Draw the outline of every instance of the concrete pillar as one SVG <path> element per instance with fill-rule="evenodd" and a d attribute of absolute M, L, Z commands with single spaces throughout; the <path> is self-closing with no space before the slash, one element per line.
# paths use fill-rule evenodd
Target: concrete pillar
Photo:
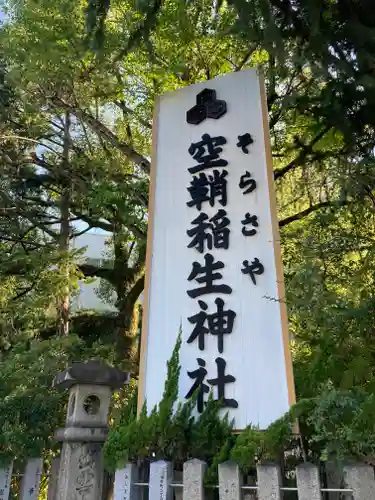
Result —
<path fill-rule="evenodd" d="M 204 477 L 207 466 L 205 462 L 197 459 L 193 459 L 184 463 L 183 470 L 183 500 L 204 500 Z"/>
<path fill-rule="evenodd" d="M 173 500 L 173 494 L 171 486 L 172 481 L 173 469 L 171 463 L 163 460 L 150 463 L 149 495 L 149 500 Z"/>
<path fill-rule="evenodd" d="M 344 468 L 344 480 L 347 487 L 353 490 L 353 500 L 375 500 L 375 487 L 374 472 L 373 467 L 362 464 L 356 464 Z"/>
<path fill-rule="evenodd" d="M 104 471 L 101 452 L 103 444 L 106 439 L 108 430 L 107 425 L 109 406 L 113 390 L 120 388 L 128 381 L 128 375 L 99 361 L 89 361 L 81 363 L 75 363 L 69 368 L 58 374 L 53 383 L 55 387 L 69 390 L 69 396 L 68 409 L 65 428 L 57 431 L 55 435 L 56 439 L 63 442 L 61 457 L 56 500 L 97 500 L 102 498 Z"/>
<path fill-rule="evenodd" d="M 238 465 L 234 462 L 228 461 L 218 465 L 220 466 L 218 467 L 219 479 L 219 496 L 220 500 L 242 500 L 242 477 Z"/>
<path fill-rule="evenodd" d="M 319 468 L 311 463 L 305 463 L 297 466 L 296 472 L 298 493 L 298 500 L 322 500 L 321 491 L 321 485 L 320 481 Z"/>
<path fill-rule="evenodd" d="M 269 464 L 265 465 L 257 465 L 258 489 L 258 500 L 281 500 L 282 497 L 280 489 L 281 485 L 281 477 L 280 466 L 273 464 Z"/>

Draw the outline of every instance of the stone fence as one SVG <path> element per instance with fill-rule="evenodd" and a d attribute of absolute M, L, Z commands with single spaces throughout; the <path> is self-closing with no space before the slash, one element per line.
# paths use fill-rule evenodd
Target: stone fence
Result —
<path fill-rule="evenodd" d="M 54 500 L 56 491 L 55 483 L 58 476 L 59 458 L 53 459 L 49 471 L 44 471 L 43 458 L 32 458 L 28 460 L 22 473 L 13 473 L 13 462 L 0 468 L 0 500 L 5 500 L 17 498 L 21 500 L 39 500 L 41 492 L 45 493 L 46 500 Z"/>
<path fill-rule="evenodd" d="M 174 472 L 171 462 L 157 461 L 150 464 L 148 479 L 143 481 L 143 475 L 136 465 L 130 464 L 122 469 L 116 471 L 111 495 L 105 499 L 93 497 L 87 489 L 82 497 L 78 494 L 75 500 L 230 500 L 375 500 L 375 489 L 374 468 L 363 464 L 350 465 L 343 468 L 343 483 L 335 487 L 331 484 L 326 488 L 321 482 L 320 469 L 315 465 L 307 463 L 298 465 L 287 486 L 283 484 L 280 467 L 273 464 L 258 465 L 257 470 L 257 478 L 253 481 L 244 481 L 237 464 L 233 462 L 226 462 L 219 465 L 218 485 L 208 489 L 204 488 L 205 462 L 194 459 L 185 463 L 181 473 Z M 23 500 L 57 500 L 57 486 L 59 459 L 54 459 L 49 471 L 43 471 L 43 460 L 39 458 L 31 458 L 27 463 L 23 474 L 12 474 L 12 465 L 0 469 L 0 500 L 10 500 L 16 498 Z"/>
<path fill-rule="evenodd" d="M 137 465 L 131 464 L 116 472 L 114 488 L 114 500 L 206 500 L 212 498 L 223 500 L 283 500 L 287 499 L 304 500 L 350 500 L 375 500 L 375 488 L 374 469 L 370 466 L 359 464 L 343 467 L 343 479 L 344 487 L 334 487 L 326 488 L 322 487 L 319 467 L 312 464 L 306 463 L 297 466 L 295 473 L 295 486 L 283 486 L 280 467 L 274 464 L 258 465 L 257 470 L 257 480 L 252 484 L 245 484 L 236 462 L 226 462 L 219 465 L 218 474 L 219 478 L 215 496 L 211 494 L 204 488 L 204 479 L 206 464 L 199 460 L 193 459 L 184 464 L 180 482 L 174 479 L 172 463 L 163 461 L 157 461 L 150 464 L 149 481 L 141 481 Z"/>
<path fill-rule="evenodd" d="M 204 462 L 194 459 L 185 462 L 179 471 L 174 471 L 172 463 L 158 460 L 142 467 L 131 464 L 115 472 L 114 481 L 111 485 L 104 471 L 102 456 L 102 447 L 107 435 L 109 404 L 113 390 L 123 387 L 128 379 L 128 375 L 99 361 L 90 360 L 83 363 L 76 363 L 56 376 L 53 386 L 69 390 L 69 399 L 65 427 L 56 431 L 55 438 L 62 442 L 61 457 L 53 459 L 49 470 L 44 470 L 45 464 L 42 458 L 30 458 L 27 462 L 23 473 L 13 471 L 13 463 L 0 467 L 0 500 L 227 500 L 375 500 L 374 467 L 362 464 L 354 464 L 343 467 L 327 463 L 322 474 L 322 468 L 306 463 L 300 465 L 294 470 L 282 471 L 276 464 L 259 464 L 253 475 L 243 478 L 238 465 L 233 462 L 221 463 L 218 468 L 218 484 L 205 489 L 205 474 L 207 466 Z"/>

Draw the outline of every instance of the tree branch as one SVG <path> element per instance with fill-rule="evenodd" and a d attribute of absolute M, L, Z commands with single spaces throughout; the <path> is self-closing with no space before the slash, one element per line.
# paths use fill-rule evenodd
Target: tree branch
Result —
<path fill-rule="evenodd" d="M 134 301 L 134 302 L 138 299 L 142 292 L 144 288 L 145 279 L 145 275 L 143 274 L 136 282 L 129 293 Z"/>
<path fill-rule="evenodd" d="M 141 125 L 143 125 L 145 128 L 152 129 L 152 124 L 141 118 L 137 115 L 136 115 L 135 111 L 125 105 L 124 101 L 115 101 L 114 104 L 120 108 L 125 114 L 130 114 L 134 115 Z"/>
<path fill-rule="evenodd" d="M 86 233 L 92 229 L 90 226 L 85 229 L 77 233 L 76 233 L 73 231 L 70 236 L 70 239 L 78 238 L 79 237 Z"/>
<path fill-rule="evenodd" d="M 237 72 L 241 70 L 245 65 L 248 61 L 253 53 L 256 49 L 258 45 L 259 44 L 256 44 L 248 50 L 243 57 L 241 61 L 238 65 L 235 65 L 235 72 Z"/>
<path fill-rule="evenodd" d="M 274 180 L 276 180 L 283 176 L 290 171 L 297 167 L 302 165 L 307 156 L 312 153 L 312 149 L 315 144 L 332 128 L 328 125 L 322 129 L 308 145 L 303 146 L 302 150 L 298 156 L 287 165 L 274 171 Z"/>
<path fill-rule="evenodd" d="M 92 228 L 96 227 L 108 232 L 114 232 L 114 228 L 113 224 L 89 216 L 82 213 L 78 210 L 73 207 L 71 207 L 71 209 L 72 213 L 78 217 Z"/>
<path fill-rule="evenodd" d="M 63 100 L 57 97 L 56 97 L 51 100 L 57 106 L 62 107 L 67 110 L 68 110 L 78 118 L 85 122 L 94 132 L 107 140 L 111 145 L 115 147 L 124 154 L 132 161 L 136 164 L 148 175 L 150 174 L 150 162 L 128 145 L 118 139 L 118 138 L 111 130 L 89 113 L 76 106 L 72 106 Z"/>
<path fill-rule="evenodd" d="M 12 297 L 11 301 L 15 301 L 21 298 L 26 295 L 35 288 L 35 287 L 37 283 L 35 282 L 33 282 L 30 286 L 18 293 L 16 296 Z"/>
<path fill-rule="evenodd" d="M 116 278 L 113 269 L 110 269 L 98 267 L 88 264 L 82 264 L 77 267 L 82 273 L 86 277 L 97 277 L 105 280 L 109 282 L 113 285 L 117 284 L 116 283 Z"/>
<path fill-rule="evenodd" d="M 56 240 L 59 238 L 59 233 L 56 232 L 46 227 L 46 225 L 32 217 L 32 216 L 25 214 L 24 217 L 30 221 L 36 227 L 40 229 L 44 232 L 46 233 L 52 238 Z"/>
<path fill-rule="evenodd" d="M 113 61 L 116 63 L 122 59 L 126 55 L 132 51 L 137 44 L 141 38 L 146 39 L 148 34 L 152 29 L 156 22 L 157 15 L 163 4 L 163 0 L 154 0 L 153 2 L 149 2 L 145 4 L 147 6 L 147 10 L 145 14 L 145 18 L 141 21 L 138 28 L 130 34 L 126 47 L 119 52 Z"/>
<path fill-rule="evenodd" d="M 115 231 L 115 225 L 110 222 L 98 219 L 88 215 L 86 215 L 80 212 L 73 207 L 72 206 L 71 210 L 76 216 L 84 222 L 89 225 L 90 228 L 96 227 L 105 230 L 103 231 L 114 233 Z M 136 236 L 141 239 L 144 239 L 146 235 L 141 229 L 134 224 L 126 225 L 130 231 Z M 84 230 L 85 233 L 88 230 Z"/>
<path fill-rule="evenodd" d="M 54 231 L 46 227 L 44 223 L 36 219 L 40 214 L 36 213 L 32 214 L 29 210 L 31 209 L 27 205 L 19 200 L 16 202 L 9 197 L 5 191 L 0 191 L 0 195 L 6 204 L 12 205 L 8 208 L 10 209 L 4 208 L 3 211 L 10 210 L 17 215 L 23 217 L 31 222 L 34 226 L 39 228 L 50 236 L 54 239 L 57 239 L 59 235 Z"/>
<path fill-rule="evenodd" d="M 309 207 L 302 211 L 295 214 L 284 219 L 279 221 L 279 226 L 280 228 L 284 227 L 289 224 L 298 220 L 300 220 L 314 212 L 326 207 L 341 206 L 349 205 L 347 201 L 337 201 L 330 202 L 332 201 L 325 201 Z"/>
<path fill-rule="evenodd" d="M 34 250 L 47 247 L 47 245 L 34 242 L 28 242 L 24 240 L 24 237 L 18 237 L 20 238 L 14 237 L 9 237 L 2 235 L 0 235 L 0 241 L 4 241 L 12 243 L 18 243 L 23 244 L 30 248 L 30 250 Z"/>

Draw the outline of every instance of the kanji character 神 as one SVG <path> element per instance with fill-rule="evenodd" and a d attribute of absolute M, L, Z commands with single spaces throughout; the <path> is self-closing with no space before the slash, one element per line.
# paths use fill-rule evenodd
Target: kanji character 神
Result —
<path fill-rule="evenodd" d="M 204 301 L 199 300 L 198 303 L 201 309 L 201 311 L 195 315 L 188 318 L 188 321 L 195 326 L 186 343 L 191 343 L 198 338 L 198 348 L 203 351 L 205 347 L 205 334 L 211 334 L 217 336 L 218 340 L 218 349 L 219 353 L 223 353 L 224 345 L 224 335 L 232 333 L 235 319 L 236 313 L 229 309 L 224 311 L 224 301 L 220 298 L 216 298 L 215 303 L 217 307 L 217 312 L 210 314 L 206 313 L 208 306 Z"/>

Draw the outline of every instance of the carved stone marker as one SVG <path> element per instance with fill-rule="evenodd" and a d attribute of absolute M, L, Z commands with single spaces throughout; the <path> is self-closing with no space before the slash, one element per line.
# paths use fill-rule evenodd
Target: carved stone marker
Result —
<path fill-rule="evenodd" d="M 266 464 L 257 466 L 258 488 L 258 500 L 281 500 L 282 497 L 280 489 L 281 485 L 281 477 L 280 466 L 273 464 Z"/>
<path fill-rule="evenodd" d="M 128 464 L 127 466 L 121 469 L 117 470 L 115 474 L 114 493 L 114 500 L 139 500 L 139 496 L 140 490 L 134 484 L 138 479 L 138 467 L 134 464 Z"/>
<path fill-rule="evenodd" d="M 240 500 L 242 497 L 242 493 L 241 489 L 242 485 L 242 479 L 238 465 L 232 461 L 228 461 L 223 463 L 219 464 L 219 491 L 220 499 L 227 500 Z"/>
<path fill-rule="evenodd" d="M 171 488 L 173 468 L 170 462 L 159 460 L 150 464 L 149 494 L 149 500 L 172 500 L 173 496 L 172 488 Z"/>
<path fill-rule="evenodd" d="M 312 464 L 308 463 L 304 463 L 299 465 L 296 470 L 296 474 L 298 491 L 298 500 L 322 500 L 321 489 L 320 476 L 318 467 Z"/>
<path fill-rule="evenodd" d="M 183 470 L 183 500 L 204 500 L 204 476 L 207 466 L 208 465 L 204 462 L 196 459 L 192 459 L 184 463 Z"/>
<path fill-rule="evenodd" d="M 0 500 L 8 500 L 10 491 L 12 473 L 13 467 L 13 463 L 11 462 L 8 466 L 4 466 L 4 467 L 0 469 Z"/>
<path fill-rule="evenodd" d="M 107 423 L 110 400 L 113 390 L 120 388 L 128 381 L 128 375 L 99 361 L 89 361 L 81 363 L 75 363 L 68 369 L 58 374 L 53 382 L 53 386 L 63 389 L 69 389 L 69 397 L 66 427 L 57 431 L 55 435 L 56 439 L 63 442 L 57 490 L 56 500 L 96 500 L 102 498 L 103 480 L 104 473 L 101 450 L 108 433 Z"/>
<path fill-rule="evenodd" d="M 27 462 L 23 478 L 21 484 L 21 500 L 37 500 L 39 495 L 39 490 L 41 477 L 43 469 L 43 458 L 30 458 Z"/>
<path fill-rule="evenodd" d="M 368 465 L 362 464 L 353 464 L 355 465 L 348 466 L 344 468 L 344 477 L 347 487 L 353 490 L 352 496 L 354 500 L 373 500 L 375 497 L 375 486 L 374 471 L 373 467 Z"/>

